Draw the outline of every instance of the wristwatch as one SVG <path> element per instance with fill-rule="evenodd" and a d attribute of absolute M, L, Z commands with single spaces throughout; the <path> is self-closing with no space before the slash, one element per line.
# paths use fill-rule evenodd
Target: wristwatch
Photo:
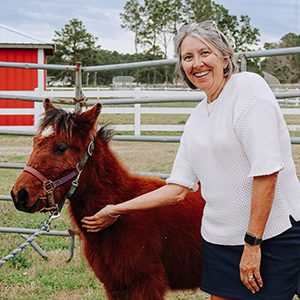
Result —
<path fill-rule="evenodd" d="M 259 238 L 250 233 L 247 232 L 245 235 L 244 240 L 247 244 L 252 245 L 260 245 L 262 242 L 262 238 Z"/>

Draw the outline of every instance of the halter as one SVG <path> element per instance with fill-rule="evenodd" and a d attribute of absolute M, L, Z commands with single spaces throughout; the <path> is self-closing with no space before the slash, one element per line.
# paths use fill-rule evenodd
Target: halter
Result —
<path fill-rule="evenodd" d="M 48 179 L 36 169 L 32 167 L 26 165 L 23 171 L 28 173 L 32 175 L 40 181 L 42 182 L 43 186 L 46 196 L 44 197 L 40 197 L 40 199 L 47 199 L 49 206 L 48 208 L 44 208 L 40 211 L 51 211 L 55 210 L 59 214 L 63 206 L 66 199 L 71 197 L 74 193 L 78 185 L 79 179 L 85 165 L 89 157 L 93 156 L 94 146 L 95 148 L 94 141 L 93 137 L 90 143 L 89 143 L 85 152 L 81 160 L 77 163 L 76 168 L 66 175 L 57 180 L 53 181 Z M 64 197 L 59 204 L 56 204 L 54 198 L 54 191 L 57 187 L 62 185 L 76 176 L 77 176 L 72 182 L 72 184 L 70 188 Z"/>

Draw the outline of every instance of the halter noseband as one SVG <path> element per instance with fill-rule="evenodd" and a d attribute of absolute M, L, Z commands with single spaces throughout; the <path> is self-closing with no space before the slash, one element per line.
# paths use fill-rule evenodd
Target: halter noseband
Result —
<path fill-rule="evenodd" d="M 57 180 L 53 181 L 48 179 L 36 169 L 32 167 L 26 165 L 23 171 L 29 173 L 42 182 L 44 190 L 46 194 L 46 197 L 40 197 L 40 199 L 47 199 L 49 206 L 48 208 L 44 208 L 40 211 L 50 211 L 54 209 L 59 213 L 64 205 L 65 200 L 73 195 L 78 185 L 79 179 L 82 171 L 89 157 L 93 155 L 94 147 L 94 137 L 88 145 L 86 150 L 81 160 L 77 163 L 76 168 L 68 174 L 64 176 Z M 76 176 L 78 176 L 72 181 L 72 185 L 60 203 L 56 205 L 54 198 L 54 192 L 55 188 L 62 185 L 70 180 Z"/>

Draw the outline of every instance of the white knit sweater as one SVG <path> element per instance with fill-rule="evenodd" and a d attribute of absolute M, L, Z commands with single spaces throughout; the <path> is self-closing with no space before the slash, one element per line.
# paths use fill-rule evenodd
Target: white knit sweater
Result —
<path fill-rule="evenodd" d="M 248 226 L 250 213 L 253 177 L 270 174 L 279 171 L 274 201 L 263 237 L 265 239 L 275 236 L 291 227 L 289 215 L 293 216 L 296 221 L 300 220 L 300 187 L 292 157 L 290 139 L 287 127 L 281 111 L 274 95 L 264 80 L 259 75 L 247 72 L 232 75 L 218 98 L 210 104 L 205 100 L 197 105 L 186 124 L 170 178 L 167 179 L 167 183 L 176 183 L 194 190 L 198 188 L 197 183 L 201 182 L 201 190 L 203 197 L 206 201 L 203 218 L 201 232 L 204 239 L 215 244 L 230 245 L 242 245 L 244 236 Z"/>

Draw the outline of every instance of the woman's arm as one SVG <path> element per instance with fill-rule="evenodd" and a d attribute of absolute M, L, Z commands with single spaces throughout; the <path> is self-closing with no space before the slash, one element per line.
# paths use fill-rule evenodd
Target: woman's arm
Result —
<path fill-rule="evenodd" d="M 270 213 L 274 198 L 278 172 L 270 175 L 254 177 L 253 179 L 252 196 L 250 219 L 247 232 L 257 237 L 262 238 L 268 218 Z M 245 243 L 244 249 L 240 264 L 240 277 L 246 287 L 254 293 L 259 291 L 259 287 L 262 287 L 263 283 L 260 273 L 261 252 L 260 245 L 250 245 Z M 254 276 L 254 280 L 249 280 L 250 276 Z"/>
<path fill-rule="evenodd" d="M 152 208 L 170 205 L 178 202 L 183 200 L 189 191 L 189 189 L 185 187 L 175 184 L 169 184 L 150 192 L 137 197 L 131 200 L 115 205 L 108 205 L 93 216 L 85 217 L 82 220 L 82 227 L 87 229 L 88 232 L 97 232 L 104 229 L 115 222 L 119 215 L 128 213 L 139 210 L 146 210 Z"/>

